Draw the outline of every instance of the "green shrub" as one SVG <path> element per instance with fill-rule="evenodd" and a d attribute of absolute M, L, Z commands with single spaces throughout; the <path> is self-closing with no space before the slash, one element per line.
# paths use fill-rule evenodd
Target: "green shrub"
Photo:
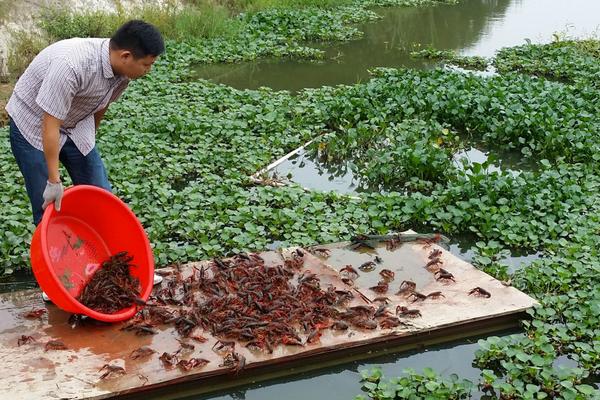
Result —
<path fill-rule="evenodd" d="M 155 25 L 167 39 L 181 40 L 222 36 L 230 35 L 238 29 L 239 23 L 231 18 L 225 8 L 208 6 L 190 7 L 179 9 L 171 7 L 161 8 L 154 6 L 149 6 L 126 13 L 122 12 L 112 13 L 98 11 L 74 14 L 64 9 L 52 10 L 41 17 L 41 27 L 52 41 L 76 37 L 110 37 L 119 26 L 130 19 L 141 19 Z"/>
<path fill-rule="evenodd" d="M 11 80 L 15 80 L 24 71 L 36 55 L 44 48 L 49 45 L 50 41 L 40 34 L 23 31 L 19 31 L 12 33 L 11 44 L 9 51 L 7 65 Z"/>
<path fill-rule="evenodd" d="M 41 15 L 40 25 L 42 29 L 52 41 L 54 41 L 76 37 L 110 37 L 119 25 L 125 21 L 125 17 L 118 14 L 114 14 L 98 11 L 75 14 L 66 9 L 51 9 Z"/>

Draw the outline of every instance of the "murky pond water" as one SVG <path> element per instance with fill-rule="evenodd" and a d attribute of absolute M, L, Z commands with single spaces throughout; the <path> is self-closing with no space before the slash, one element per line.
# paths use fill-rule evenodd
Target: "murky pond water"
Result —
<path fill-rule="evenodd" d="M 543 257 L 543 253 L 539 251 L 525 251 L 521 249 L 507 249 L 510 251 L 510 255 L 499 260 L 499 263 L 507 267 L 507 271 L 510 275 L 519 270 L 527 267 L 534 261 Z M 459 236 L 450 238 L 449 251 L 466 262 L 472 263 L 476 252 L 473 250 L 479 240 L 474 236 L 461 235 Z"/>
<path fill-rule="evenodd" d="M 328 61 L 318 62 L 267 60 L 238 64 L 201 66 L 196 69 L 197 76 L 242 89 L 266 86 L 274 89 L 299 90 L 303 88 L 346 83 L 351 84 L 369 78 L 368 70 L 377 66 L 388 67 L 431 68 L 435 63 L 411 58 L 409 54 L 415 44 L 430 45 L 439 49 L 454 49 L 462 54 L 491 56 L 501 47 L 524 44 L 526 38 L 536 42 L 546 42 L 552 40 L 553 33 L 566 31 L 573 35 L 589 35 L 600 29 L 600 2 L 591 0 L 464 0 L 456 5 L 442 5 L 434 7 L 398 8 L 380 9 L 376 11 L 384 17 L 380 22 L 363 24 L 360 28 L 365 33 L 362 39 L 326 48 Z"/>
<path fill-rule="evenodd" d="M 480 377 L 481 370 L 472 365 L 475 353 L 479 348 L 477 340 L 485 337 L 473 337 L 468 340 L 454 341 L 445 344 L 397 354 L 374 355 L 368 362 L 358 361 L 331 368 L 296 374 L 289 378 L 275 379 L 268 381 L 249 384 L 234 389 L 203 395 L 182 397 L 186 400 L 242 400 L 267 400 L 271 399 L 304 400 L 308 399 L 349 400 L 360 394 L 364 394 L 361 389 L 360 376 L 360 371 L 380 367 L 387 378 L 401 376 L 404 370 L 410 368 L 420 372 L 427 367 L 433 367 L 439 373 L 445 376 L 455 373 L 462 378 L 477 382 Z M 560 357 L 555 361 L 555 366 L 575 368 L 577 363 L 566 357 Z M 520 332 L 514 330 L 497 332 L 495 336 L 503 337 Z M 473 399 L 480 397 L 475 391 Z"/>

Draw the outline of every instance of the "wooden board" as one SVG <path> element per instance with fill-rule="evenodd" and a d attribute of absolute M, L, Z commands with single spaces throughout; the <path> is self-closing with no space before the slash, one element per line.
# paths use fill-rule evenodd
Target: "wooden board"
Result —
<path fill-rule="evenodd" d="M 238 375 L 220 365 L 223 357 L 211 350 L 217 339 L 208 332 L 200 332 L 210 340 L 203 344 L 195 343 L 195 350 L 180 352 L 182 358 L 200 357 L 210 361 L 205 367 L 185 373 L 177 368 L 165 369 L 158 357 L 164 352 L 173 353 L 180 348 L 179 335 L 172 325 L 159 326 L 157 335 L 141 336 L 121 330 L 122 324 L 108 325 L 93 323 L 72 327 L 68 322 L 70 315 L 42 302 L 38 291 L 24 291 L 0 296 L 0 352 L 4 365 L 4 372 L 0 377 L 1 398 L 19 399 L 24 398 L 48 399 L 63 398 L 107 398 L 119 395 L 164 391 L 165 387 L 193 381 L 199 385 L 221 379 L 231 385 L 274 368 L 282 370 L 281 366 L 325 360 L 330 364 L 345 361 L 348 354 L 358 354 L 383 345 L 390 347 L 412 342 L 418 337 L 453 333 L 448 339 L 475 334 L 475 327 L 498 325 L 506 328 L 506 322 L 534 305 L 535 301 L 514 288 L 506 286 L 436 245 L 427 246 L 421 243 L 407 243 L 392 251 L 382 247 L 360 251 L 349 251 L 346 243 L 324 246 L 331 250 L 328 257 L 315 256 L 304 250 L 304 267 L 300 274 L 309 270 L 319 276 L 322 287 L 348 288 L 341 280 L 338 271 L 349 263 L 355 268 L 377 256 L 382 259 L 373 272 L 359 272 L 360 276 L 355 282 L 355 288 L 370 301 L 379 295 L 368 289 L 380 280 L 379 271 L 384 268 L 394 271 L 395 277 L 387 294 L 390 312 L 402 305 L 419 309 L 423 317 L 407 320 L 411 325 L 388 329 L 367 330 L 352 328 L 346 331 L 324 330 L 319 342 L 302 346 L 277 346 L 271 354 L 238 346 L 235 350 L 246 358 L 246 367 Z M 436 281 L 433 274 L 424 267 L 433 248 L 441 250 L 443 267 L 454 275 L 456 281 Z M 426 294 L 440 290 L 445 297 L 418 301 L 395 294 L 402 280 L 415 281 L 418 291 Z M 261 253 L 266 265 L 279 265 L 294 249 Z M 106 364 L 124 367 L 126 374 L 102 380 L 100 369 Z M 146 358 L 131 360 L 130 353 L 141 346 L 149 346 L 158 352 Z M 24 312 L 45 307 L 48 313 L 38 320 L 24 319 Z M 62 340 L 69 350 L 45 350 L 43 345 L 50 340 Z M 207 261 L 182 265 L 181 272 L 185 276 L 211 262 Z M 470 296 L 468 291 L 477 286 L 484 288 L 493 295 L 489 298 Z M 36 341 L 18 346 L 21 335 L 32 336 Z M 357 295 L 350 305 L 368 304 L 367 300 Z"/>

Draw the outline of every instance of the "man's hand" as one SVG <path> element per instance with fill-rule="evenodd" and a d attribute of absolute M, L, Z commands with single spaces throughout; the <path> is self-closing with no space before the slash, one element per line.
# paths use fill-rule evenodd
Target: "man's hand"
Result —
<path fill-rule="evenodd" d="M 61 182 L 53 183 L 47 180 L 47 184 L 43 193 L 44 202 L 41 208 L 45 209 L 50 204 L 54 202 L 56 210 L 60 212 L 62 199 L 64 191 L 63 186 Z"/>

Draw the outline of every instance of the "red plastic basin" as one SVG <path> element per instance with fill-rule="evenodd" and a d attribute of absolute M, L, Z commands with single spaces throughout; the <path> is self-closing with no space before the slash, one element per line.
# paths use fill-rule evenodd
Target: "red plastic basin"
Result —
<path fill-rule="evenodd" d="M 136 312 L 136 305 L 121 310 L 113 314 L 106 314 L 95 311 L 78 302 L 76 298 L 102 262 L 118 252 L 127 251 L 133 258 L 131 272 L 141 283 L 141 299 L 147 300 L 153 288 L 154 260 L 149 241 L 141 224 L 129 207 L 117 197 L 104 189 L 86 185 L 78 185 L 65 190 L 60 212 L 56 211 L 53 204 L 49 205 L 45 211 L 42 220 L 34 232 L 30 249 L 32 270 L 40 286 L 56 306 L 67 312 L 82 314 L 101 321 L 116 322 L 130 319 Z"/>

